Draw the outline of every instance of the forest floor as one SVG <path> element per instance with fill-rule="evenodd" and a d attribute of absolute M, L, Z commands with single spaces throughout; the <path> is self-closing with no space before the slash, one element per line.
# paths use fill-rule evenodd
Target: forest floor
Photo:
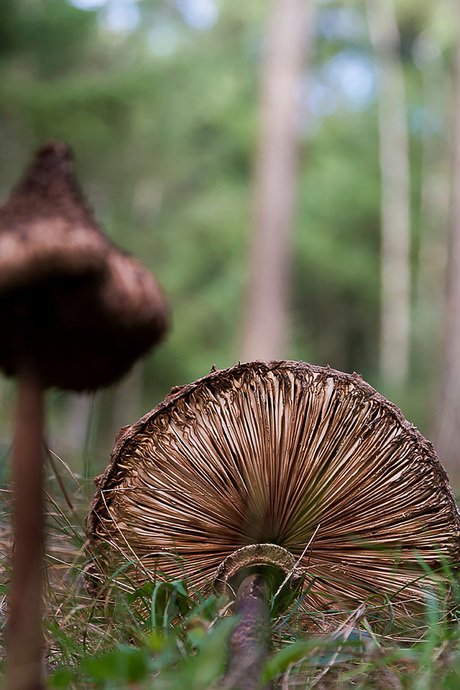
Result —
<path fill-rule="evenodd" d="M 162 690 L 203 689 L 215 687 L 226 665 L 226 644 L 235 620 L 221 612 L 222 602 L 214 596 L 204 598 L 189 589 L 187 581 L 159 582 L 122 592 L 114 588 L 95 599 L 86 591 L 84 571 L 89 559 L 84 547 L 85 538 L 84 523 L 92 488 L 66 470 L 67 478 L 52 476 L 47 485 L 46 611 L 44 618 L 46 661 L 49 687 L 85 690 L 91 688 L 153 688 Z M 406 629 L 392 614 L 391 603 L 379 610 L 366 601 L 355 612 L 339 612 L 331 619 L 316 611 L 316 630 L 306 635 L 299 622 L 307 614 L 301 600 L 287 612 L 273 620 L 271 656 L 265 671 L 265 681 L 285 690 L 292 688 L 337 688 L 438 690 L 457 689 L 460 685 L 460 628 L 455 605 L 460 601 L 459 588 L 454 577 L 448 575 L 451 606 L 446 615 L 446 588 L 436 597 L 428 598 L 425 610 Z M 6 490 L 1 493 L 4 508 L 0 517 L 0 558 L 3 566 L 0 587 L 2 626 L 4 631 L 7 611 L 7 593 L 11 572 L 11 493 Z"/>

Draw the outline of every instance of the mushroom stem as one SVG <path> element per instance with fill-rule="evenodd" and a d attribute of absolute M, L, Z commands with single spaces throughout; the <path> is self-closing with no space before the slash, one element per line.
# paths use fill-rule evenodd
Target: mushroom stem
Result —
<path fill-rule="evenodd" d="M 42 594 L 44 537 L 43 516 L 43 436 L 44 429 L 43 414 L 42 384 L 31 368 L 24 367 L 19 376 L 17 409 L 13 453 L 13 469 L 15 488 L 15 538 L 13 552 L 13 575 L 10 593 L 10 612 L 7 636 L 7 690 L 40 690 L 45 687 L 43 676 Z"/>
<path fill-rule="evenodd" d="M 271 587 L 266 577 L 256 572 L 245 577 L 238 589 L 237 593 L 235 613 L 240 619 L 230 639 L 230 657 L 227 669 L 221 685 L 222 690 L 255 690 L 260 688 L 262 669 L 268 657 L 270 642 L 270 614 L 269 605 L 271 593 Z"/>

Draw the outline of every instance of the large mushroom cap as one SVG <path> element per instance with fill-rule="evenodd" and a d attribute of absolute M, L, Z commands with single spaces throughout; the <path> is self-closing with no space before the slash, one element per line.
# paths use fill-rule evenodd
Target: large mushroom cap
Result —
<path fill-rule="evenodd" d="M 446 474 L 429 442 L 387 401 L 358 376 L 296 362 L 254 362 L 215 372 L 194 383 L 172 391 L 164 401 L 120 436 L 107 469 L 100 479 L 88 521 L 88 544 L 97 555 L 92 573 L 102 581 L 108 574 L 122 571 L 136 582 L 155 576 L 188 577 L 197 588 L 212 580 L 223 559 L 245 545 L 273 543 L 284 548 L 298 560 L 297 569 L 306 572 L 305 603 L 315 610 L 327 610 L 340 604 L 354 608 L 376 594 L 402 604 L 408 612 L 419 604 L 426 589 L 421 559 L 434 570 L 444 561 L 457 563 L 460 553 L 460 517 Z"/>
<path fill-rule="evenodd" d="M 33 165 L 0 211 L 0 367 L 9 375 L 16 375 L 26 361 L 40 374 L 43 385 L 78 390 L 93 389 L 113 382 L 129 369 L 136 358 L 146 353 L 163 336 L 167 323 L 167 309 L 161 289 L 151 274 L 136 261 L 115 247 L 102 233 L 76 185 L 70 151 L 65 143 L 53 141 L 46 144 L 38 151 Z"/>

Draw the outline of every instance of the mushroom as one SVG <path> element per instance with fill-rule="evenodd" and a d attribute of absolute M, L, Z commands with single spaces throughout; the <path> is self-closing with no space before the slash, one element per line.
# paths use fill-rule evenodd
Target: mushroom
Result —
<path fill-rule="evenodd" d="M 429 442 L 402 415 L 400 411 L 359 377 L 301 362 L 251 362 L 213 373 L 193 383 L 173 390 L 165 400 L 136 423 L 121 432 L 106 471 L 99 481 L 87 523 L 87 546 L 95 556 L 88 576 L 94 591 L 115 571 L 124 573 L 127 581 L 141 582 L 153 577 L 176 578 L 186 576 L 194 587 L 205 589 L 213 582 L 219 589 L 237 588 L 237 609 L 243 615 L 230 643 L 239 663 L 231 662 L 223 687 L 257 687 L 262 660 L 267 651 L 268 599 L 286 582 L 303 574 L 303 604 L 312 612 L 355 608 L 372 597 L 391 598 L 394 609 L 404 615 L 419 610 L 425 598 L 427 584 L 420 558 L 434 571 L 443 562 L 457 563 L 460 555 L 460 515 L 445 472 Z M 258 628 L 255 618 L 265 621 L 261 635 L 252 643 Z M 250 680 L 248 669 L 256 667 L 256 680 Z"/>
<path fill-rule="evenodd" d="M 18 378 L 18 396 L 13 458 L 15 493 L 15 539 L 7 647 L 8 688 L 42 688 L 41 669 L 42 646 L 41 621 L 43 529 L 43 390 L 52 385 L 64 390 L 89 391 L 111 384 L 128 372 L 135 360 L 158 342 L 167 327 L 167 309 L 161 290 L 152 275 L 135 260 L 122 252 L 103 235 L 76 186 L 69 147 L 61 141 L 51 141 L 41 148 L 27 174 L 0 210 L 0 366 L 6 374 Z"/>

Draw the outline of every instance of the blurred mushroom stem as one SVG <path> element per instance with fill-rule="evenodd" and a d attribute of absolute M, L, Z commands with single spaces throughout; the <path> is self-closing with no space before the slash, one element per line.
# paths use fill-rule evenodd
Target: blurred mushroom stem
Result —
<path fill-rule="evenodd" d="M 240 619 L 230 639 L 230 657 L 226 673 L 221 685 L 222 690 L 257 690 L 260 686 L 262 671 L 268 656 L 270 644 L 270 612 L 269 605 L 272 592 L 270 583 L 264 575 L 259 572 L 255 572 L 245 577 L 238 588 L 236 600 L 235 614 Z"/>
<path fill-rule="evenodd" d="M 43 389 L 39 378 L 31 368 L 23 367 L 18 378 L 18 394 L 13 451 L 13 468 L 15 492 L 14 505 L 14 523 L 13 574 L 10 596 L 10 611 L 7 636 L 7 690 L 40 690 L 45 687 L 43 675 L 42 595 L 44 538 L 43 497 L 43 438 L 44 432 L 43 409 Z"/>
<path fill-rule="evenodd" d="M 43 391 L 52 385 L 62 390 L 93 391 L 113 383 L 127 373 L 137 359 L 148 352 L 160 339 L 168 326 L 168 310 L 160 287 L 149 271 L 110 242 L 101 231 L 75 180 L 70 149 L 64 142 L 50 141 L 39 149 L 30 168 L 0 210 L 0 367 L 9 376 L 17 376 L 19 384 L 18 407 L 13 456 L 13 470 L 15 486 L 15 544 L 13 558 L 13 580 L 10 595 L 10 620 L 7 632 L 7 690 L 34 690 L 44 687 L 42 675 L 43 636 L 41 622 L 43 606 L 42 599 L 44 531 L 43 501 Z"/>

